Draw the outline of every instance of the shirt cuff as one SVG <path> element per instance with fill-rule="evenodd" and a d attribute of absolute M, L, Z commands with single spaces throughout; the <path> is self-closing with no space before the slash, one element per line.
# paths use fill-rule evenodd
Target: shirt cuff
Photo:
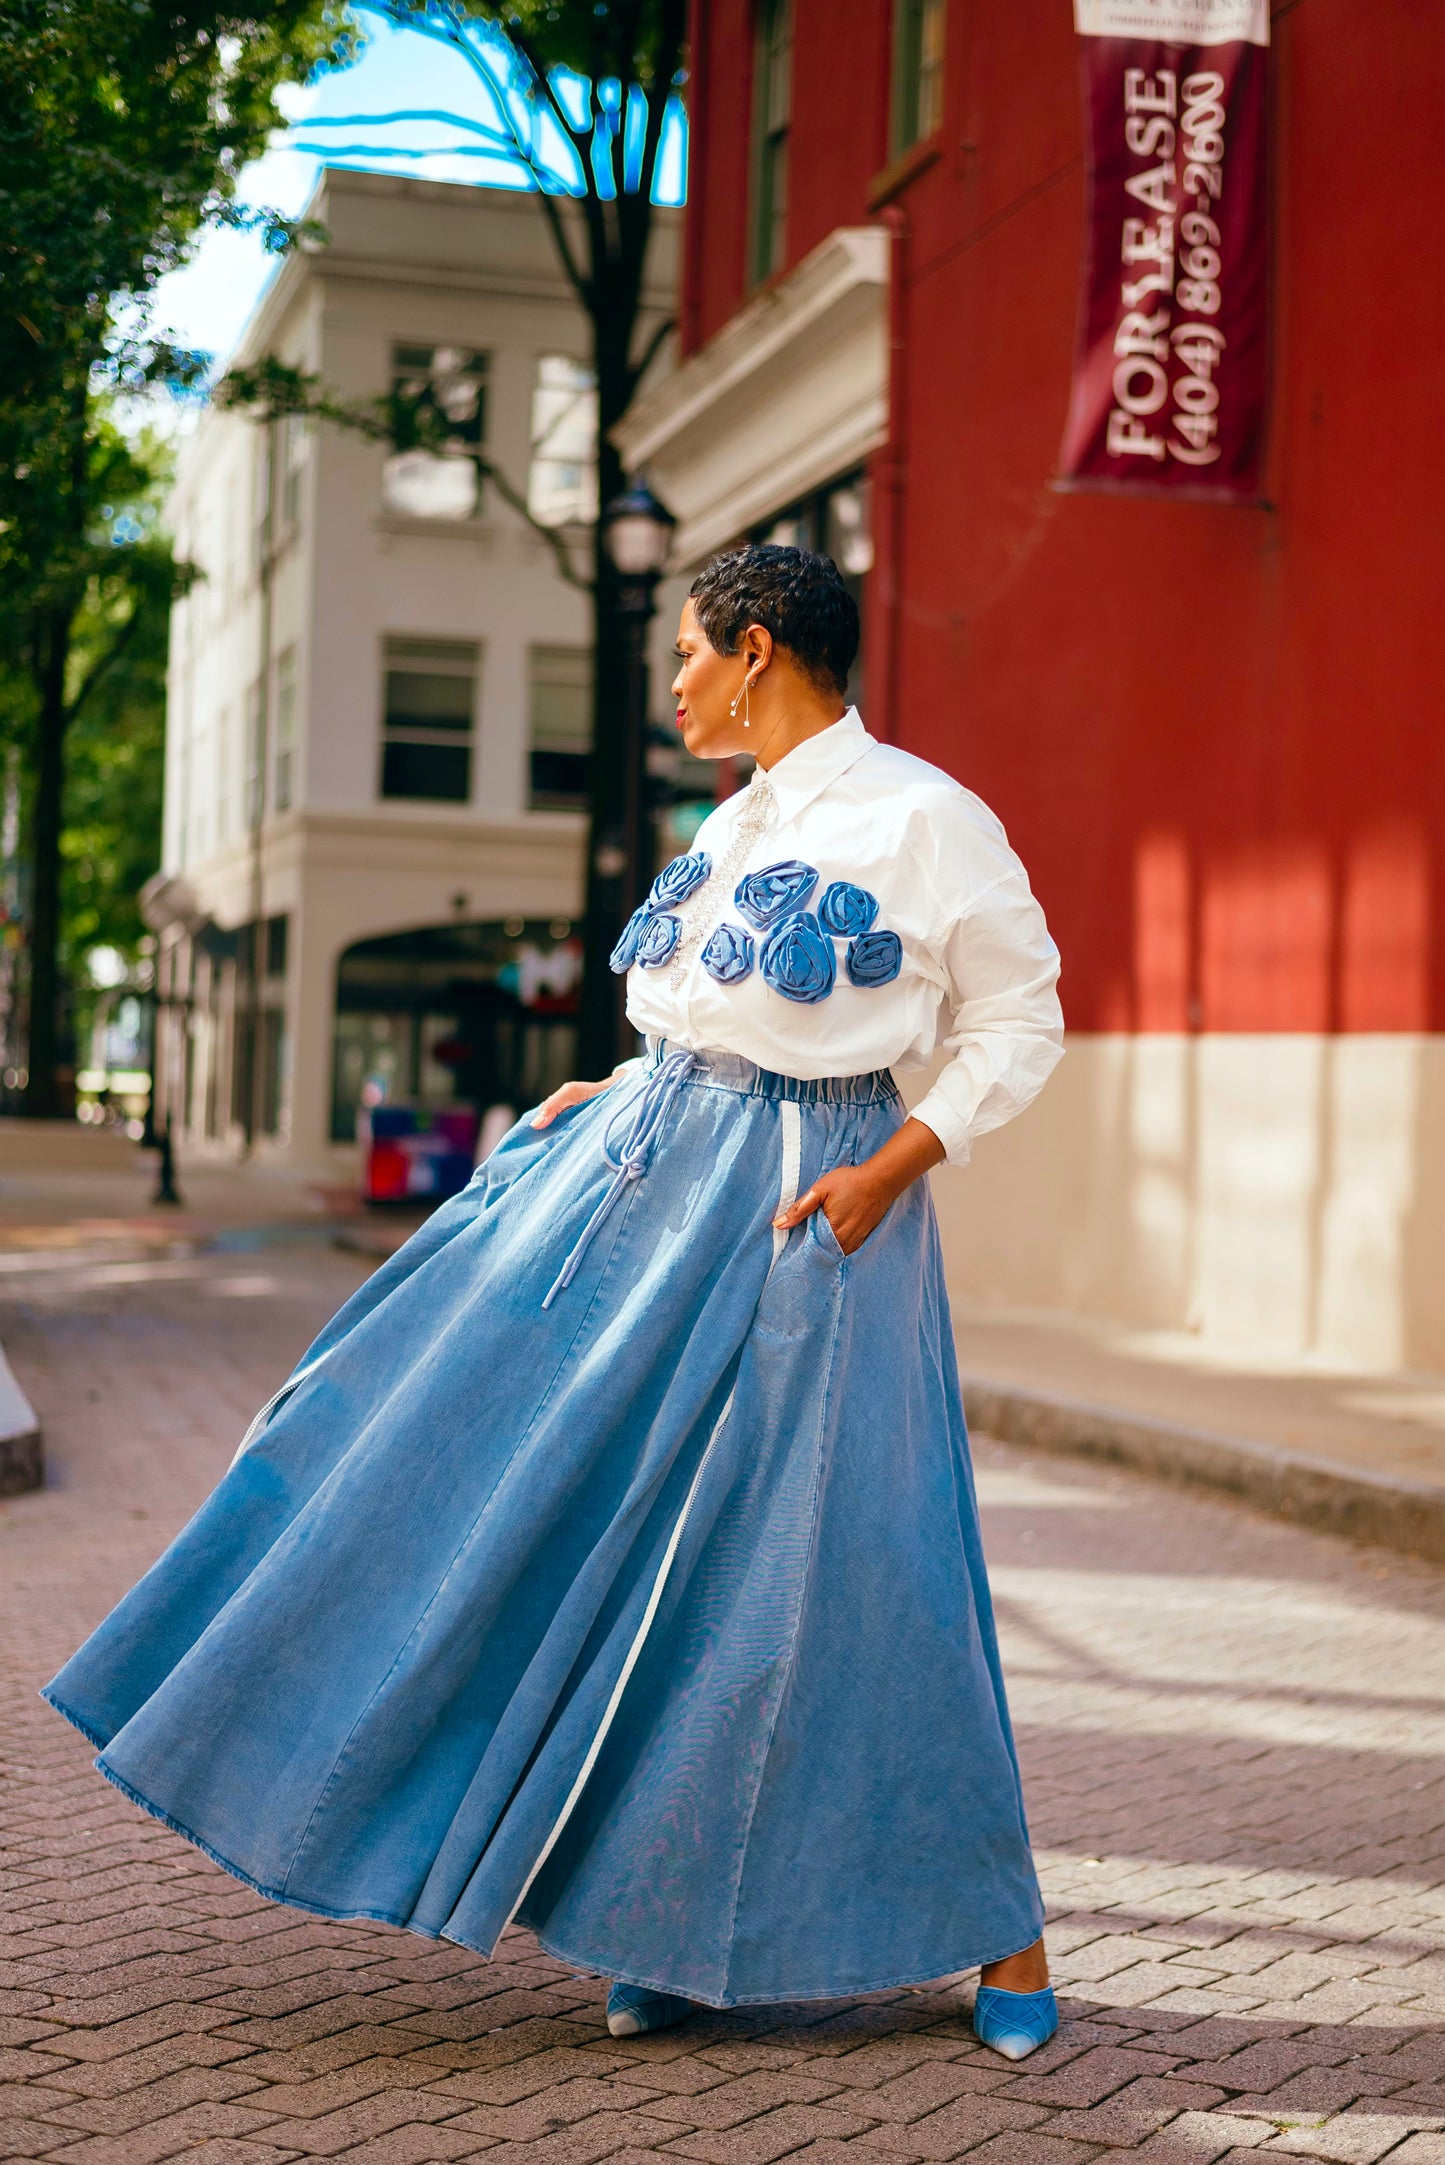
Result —
<path fill-rule="evenodd" d="M 936 1086 L 911 1110 L 911 1117 L 928 1126 L 942 1144 L 949 1164 L 960 1167 L 968 1164 L 971 1154 L 971 1144 L 968 1126 L 949 1102 L 943 1091 Z"/>

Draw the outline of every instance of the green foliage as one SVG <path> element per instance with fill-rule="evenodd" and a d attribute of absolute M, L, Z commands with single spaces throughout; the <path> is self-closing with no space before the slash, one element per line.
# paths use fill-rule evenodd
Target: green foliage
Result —
<path fill-rule="evenodd" d="M 212 402 L 221 411 L 239 412 L 264 423 L 300 416 L 331 422 L 395 450 L 426 449 L 442 452 L 448 449 L 454 432 L 445 415 L 432 402 L 425 402 L 394 390 L 372 399 L 349 398 L 329 387 L 321 376 L 266 355 L 253 365 L 232 367 L 213 389 Z"/>
<path fill-rule="evenodd" d="M 157 869 L 160 861 L 165 701 L 164 655 L 157 669 L 146 668 L 151 656 L 137 653 L 112 713 L 78 726 L 71 748 L 62 847 L 62 956 L 78 984 L 88 951 L 99 946 L 113 947 L 133 961 L 144 932 L 136 901 L 141 886 Z"/>
<path fill-rule="evenodd" d="M 346 57 L 351 36 L 328 0 L 282 0 L 251 6 L 189 0 L 0 0 L 0 575 L 10 593 L 65 581 L 76 534 L 75 497 L 87 475 L 81 448 L 93 372 L 100 368 L 131 384 L 148 376 L 195 377 L 199 359 L 147 341 L 144 306 L 158 279 L 182 260 L 200 225 L 219 220 L 259 222 L 276 245 L 285 246 L 289 228 L 272 214 L 238 209 L 233 200 L 238 174 L 279 122 L 273 95 L 283 81 L 307 75 L 320 59 Z"/>
<path fill-rule="evenodd" d="M 149 432 L 124 434 L 101 408 L 94 429 L 90 453 L 94 519 L 72 568 L 85 576 L 71 626 L 64 685 L 66 755 L 59 840 L 59 963 L 73 990 L 72 1005 L 83 1043 L 91 1000 L 85 963 L 91 949 L 109 945 L 134 961 L 144 932 L 136 904 L 140 887 L 159 864 L 164 757 L 165 683 L 170 604 L 194 579 L 190 566 L 177 566 L 158 520 L 172 465 L 169 446 Z M 0 653 L 0 743 L 30 753 L 41 721 L 38 690 L 32 673 L 18 662 L 15 638 Z M 33 763 L 22 763 L 22 809 L 32 825 L 35 793 Z"/>
<path fill-rule="evenodd" d="M 677 64 L 677 42 L 670 32 L 669 11 L 654 0 L 610 0 L 610 4 L 597 5 L 594 0 L 502 0 L 502 4 L 489 4 L 489 0 L 471 0 L 464 12 L 498 24 L 539 70 L 563 65 L 597 82 L 609 77 L 638 82 L 646 91 L 670 89 Z"/>
<path fill-rule="evenodd" d="M 113 501 L 100 507 L 110 555 L 99 555 L 72 628 L 68 689 L 72 705 L 62 817 L 61 957 L 74 983 L 81 982 L 86 953 L 98 945 L 112 946 L 134 960 L 143 931 L 136 894 L 160 862 L 167 645 L 171 602 L 194 578 L 189 567 L 176 567 L 169 542 L 159 529 L 160 508 L 171 470 L 169 448 L 149 434 L 122 440 L 113 469 Z M 115 432 L 106 424 L 100 442 L 114 441 Z"/>
<path fill-rule="evenodd" d="M 151 468 L 113 426 L 102 401 L 106 385 L 196 381 L 205 362 L 150 338 L 146 310 L 157 281 L 183 260 L 200 227 L 215 222 L 259 224 L 274 247 L 288 246 L 297 229 L 275 215 L 236 206 L 237 177 L 280 122 L 274 95 L 282 83 L 349 56 L 354 38 L 335 0 L 36 0 L 0 0 L 0 591 L 0 694 L 25 752 L 32 907 L 29 929 L 30 1111 L 59 1110 L 55 1073 L 62 950 L 62 861 L 67 755 L 80 757 L 128 679 L 134 694 L 154 617 L 166 607 L 175 582 L 168 553 L 134 508 L 147 500 Z M 123 855 L 99 849 L 67 861 L 119 868 Z M 110 873 L 86 875 L 98 896 Z M 97 924 L 107 912 L 93 896 L 89 906 Z"/>

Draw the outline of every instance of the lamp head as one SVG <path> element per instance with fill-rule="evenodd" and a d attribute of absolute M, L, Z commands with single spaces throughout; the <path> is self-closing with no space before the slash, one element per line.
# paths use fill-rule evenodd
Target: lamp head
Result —
<path fill-rule="evenodd" d="M 615 569 L 625 577 L 657 577 L 665 566 L 676 520 L 640 477 L 606 507 L 602 518 L 604 544 Z"/>

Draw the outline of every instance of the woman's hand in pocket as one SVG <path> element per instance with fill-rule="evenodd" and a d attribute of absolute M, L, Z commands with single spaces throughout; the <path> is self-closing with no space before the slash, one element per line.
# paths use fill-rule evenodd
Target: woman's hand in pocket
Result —
<path fill-rule="evenodd" d="M 844 1256 L 853 1254 L 874 1231 L 894 1201 L 919 1177 L 946 1156 L 942 1143 L 924 1123 L 910 1118 L 871 1158 L 856 1166 L 840 1166 L 820 1176 L 796 1202 L 773 1219 L 774 1228 L 788 1231 L 816 1210 L 822 1209 Z"/>
<path fill-rule="evenodd" d="M 541 1104 L 530 1123 L 534 1129 L 543 1129 L 550 1125 L 559 1114 L 611 1088 L 618 1078 L 612 1076 L 600 1081 L 569 1081 L 550 1094 Z"/>
<path fill-rule="evenodd" d="M 779 1214 L 772 1223 L 779 1230 L 789 1230 L 817 1210 L 822 1212 L 845 1256 L 853 1253 L 869 1236 L 885 1214 L 895 1196 L 885 1185 L 870 1175 L 867 1166 L 840 1167 L 821 1176 L 788 1210 Z"/>

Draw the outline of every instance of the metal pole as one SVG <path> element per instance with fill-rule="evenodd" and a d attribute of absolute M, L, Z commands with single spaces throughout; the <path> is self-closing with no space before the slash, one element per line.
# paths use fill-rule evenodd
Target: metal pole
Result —
<path fill-rule="evenodd" d="M 151 1201 L 156 1205 L 181 1205 L 183 1200 L 175 1184 L 174 1173 L 174 1159 L 171 1121 L 168 1117 L 159 1138 L 158 1146 L 160 1153 L 159 1175 L 158 1184 Z"/>
<path fill-rule="evenodd" d="M 622 639 L 617 598 L 618 579 L 599 528 L 595 536 L 593 618 L 594 640 L 594 735 L 591 751 L 590 806 L 583 922 L 584 965 L 577 1048 L 578 1075 L 590 1079 L 604 1078 L 615 1063 L 617 990 L 607 962 L 625 919 L 622 900 L 626 867 L 621 760 L 625 739 Z"/>
<path fill-rule="evenodd" d="M 157 946 L 151 984 L 141 995 L 149 1010 L 149 1043 L 150 1083 L 145 1112 L 140 1147 L 146 1149 L 159 1148 L 159 1137 L 156 1120 L 160 1065 L 160 1000 L 158 978 L 159 955 Z"/>
<path fill-rule="evenodd" d="M 265 423 L 265 506 L 260 533 L 260 647 L 254 751 L 254 780 L 247 809 L 250 821 L 250 931 L 246 994 L 247 1034 L 246 1066 L 242 1096 L 244 1155 L 250 1157 L 263 1122 L 264 1070 L 262 1057 L 263 931 L 263 829 L 267 789 L 272 627 L 272 589 L 274 568 L 276 423 Z"/>
<path fill-rule="evenodd" d="M 654 843 L 647 789 L 646 747 L 649 694 L 648 634 L 655 610 L 656 574 L 623 577 L 619 589 L 619 609 L 625 636 L 624 697 L 624 815 L 623 846 L 627 861 L 624 875 L 623 922 L 642 903 L 654 878 Z M 616 979 L 616 1060 L 627 1058 L 634 1049 L 633 1034 L 625 1014 L 625 980 Z"/>

